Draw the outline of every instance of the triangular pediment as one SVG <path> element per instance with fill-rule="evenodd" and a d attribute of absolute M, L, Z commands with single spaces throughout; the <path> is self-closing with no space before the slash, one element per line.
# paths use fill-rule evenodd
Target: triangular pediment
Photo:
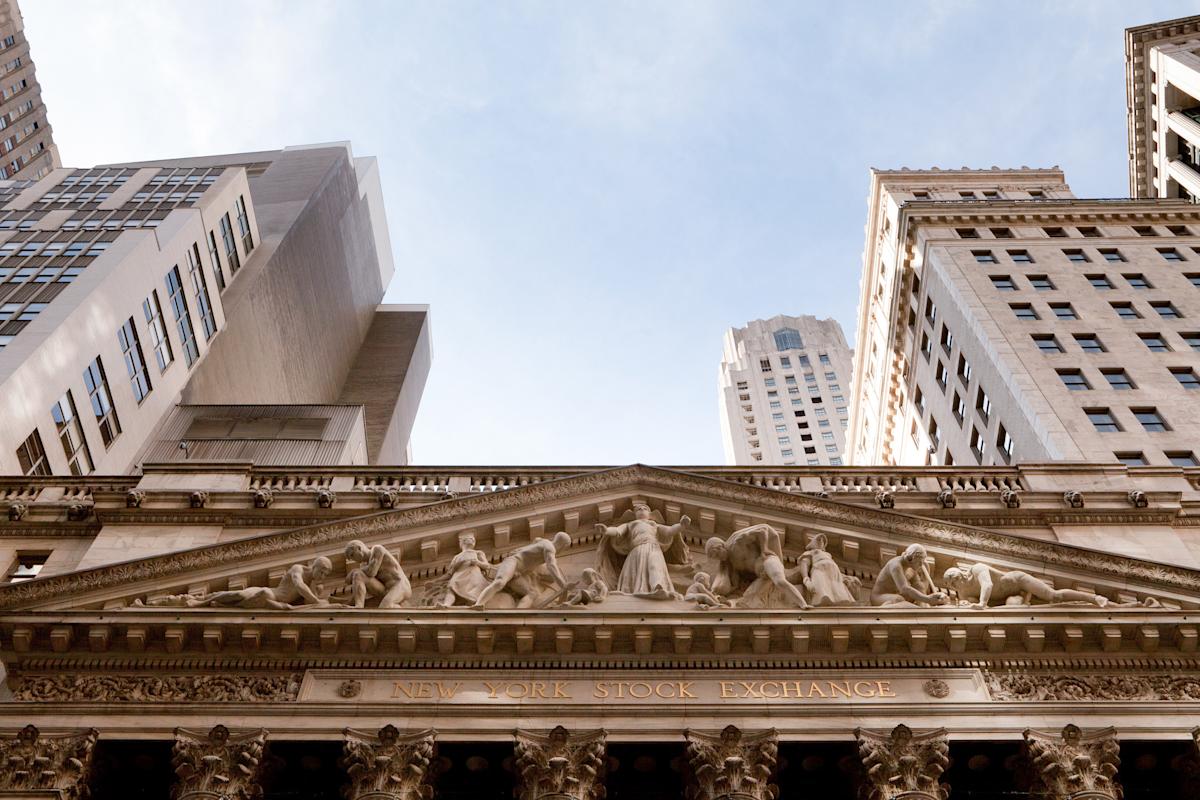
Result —
<path fill-rule="evenodd" d="M 324 555 L 332 560 L 333 572 L 323 583 L 340 586 L 346 575 L 345 547 L 353 539 L 397 555 L 414 588 L 410 608 L 428 601 L 430 583 L 445 579 L 463 532 L 470 531 L 493 565 L 522 546 L 560 531 L 570 533 L 572 543 L 558 554 L 564 574 L 574 586 L 585 569 L 597 567 L 604 538 L 594 525 L 617 526 L 635 502 L 645 502 L 666 526 L 691 518 L 679 533 L 688 557 L 675 559 L 673 577 L 682 592 L 681 574 L 709 568 L 704 542 L 759 523 L 779 532 L 778 548 L 789 571 L 796 569 L 815 534 L 825 534 L 827 552 L 842 573 L 866 587 L 857 597 L 868 605 L 869 589 L 886 563 L 914 543 L 928 552 L 930 572 L 938 584 L 944 568 L 981 562 L 1003 571 L 1023 570 L 1058 588 L 1097 592 L 1117 604 L 1150 601 L 1179 609 L 1200 606 L 1200 574 L 1193 570 L 1017 536 L 955 522 L 848 504 L 807 494 L 791 493 L 637 464 L 492 493 L 474 494 L 425 505 L 365 515 L 41 579 L 0 589 L 0 609 L 27 611 L 115 609 L 163 596 L 273 585 L 286 568 Z M 647 613 L 681 610 L 677 604 L 655 605 L 651 600 L 638 607 Z M 612 609 L 633 607 L 616 603 Z"/>

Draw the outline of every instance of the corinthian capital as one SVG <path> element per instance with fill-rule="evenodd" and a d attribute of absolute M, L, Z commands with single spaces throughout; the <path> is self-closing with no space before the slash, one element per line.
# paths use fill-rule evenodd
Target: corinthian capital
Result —
<path fill-rule="evenodd" d="M 690 766 L 692 783 L 690 797 L 697 800 L 775 800 L 779 790 L 772 782 L 778 759 L 778 741 L 775 729 L 746 733 L 732 725 L 728 725 L 718 734 L 710 734 L 697 731 L 684 731 L 687 742 L 687 758 Z"/>
<path fill-rule="evenodd" d="M 864 797 L 871 800 L 947 800 L 950 788 L 939 780 L 949 764 L 949 745 L 945 728 L 916 734 L 902 723 L 889 732 L 855 729 L 860 758 L 865 771 Z"/>
<path fill-rule="evenodd" d="M 0 738 L 0 794 L 16 793 L 25 796 L 52 796 L 67 800 L 75 800 L 86 796 L 86 778 L 90 768 L 93 748 L 98 734 L 94 728 L 79 733 L 45 736 L 34 725 L 28 725 L 12 738 Z"/>
<path fill-rule="evenodd" d="M 266 729 L 261 729 L 233 734 L 223 725 L 216 725 L 209 733 L 176 728 L 172 765 L 177 778 L 171 792 L 171 800 L 256 800 L 263 794 L 259 783 L 267 734 Z"/>
<path fill-rule="evenodd" d="M 345 728 L 344 756 L 340 762 L 351 780 L 343 793 L 346 800 L 426 800 L 433 797 L 434 760 L 436 756 L 436 731 L 429 729 L 402 736 L 396 727 L 388 724 L 376 734 Z"/>
<path fill-rule="evenodd" d="M 1111 727 L 1087 733 L 1070 723 L 1060 733 L 1024 730 L 1026 754 L 1032 774 L 1031 796 L 1040 800 L 1122 800 L 1122 790 L 1117 779 L 1119 764 L 1119 743 L 1115 728 Z"/>
<path fill-rule="evenodd" d="M 517 800 L 600 800 L 605 796 L 606 734 L 604 730 L 585 731 L 572 735 L 562 726 L 558 726 L 546 735 L 517 729 L 515 736 L 515 761 L 518 778 Z"/>

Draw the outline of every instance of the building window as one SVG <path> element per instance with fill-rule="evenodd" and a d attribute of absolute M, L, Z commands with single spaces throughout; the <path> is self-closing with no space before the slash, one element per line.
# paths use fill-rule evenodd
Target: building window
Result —
<path fill-rule="evenodd" d="M 1011 276 L 1004 275 L 1002 276 L 992 275 L 990 279 L 995 289 L 1002 291 L 1016 291 L 1017 288 Z"/>
<path fill-rule="evenodd" d="M 37 476 L 50 475 L 51 472 L 40 435 L 36 427 L 15 451 L 23 474 L 29 476 Z"/>
<path fill-rule="evenodd" d="M 999 424 L 996 443 L 998 451 L 1006 463 L 1012 459 L 1014 443 L 1010 435 L 1002 424 Z"/>
<path fill-rule="evenodd" d="M 1098 432 L 1119 432 L 1122 430 L 1118 423 L 1107 408 L 1102 408 L 1098 409 L 1083 409 L 1086 415 Z"/>
<path fill-rule="evenodd" d="M 1170 350 L 1162 336 L 1156 333 L 1138 333 L 1139 336 L 1148 349 L 1155 352 L 1165 352 Z"/>
<path fill-rule="evenodd" d="M 1057 372 L 1064 385 L 1071 391 L 1089 390 L 1093 388 L 1079 369 L 1060 369 Z"/>
<path fill-rule="evenodd" d="M 1011 304 L 1009 305 L 1018 319 L 1025 320 L 1038 320 L 1039 318 L 1031 304 L 1025 303 Z"/>
<path fill-rule="evenodd" d="M 1110 304 L 1118 317 L 1124 319 L 1140 319 L 1141 315 L 1137 312 L 1132 303 L 1128 302 L 1111 302 Z"/>
<path fill-rule="evenodd" d="M 120 328 L 117 335 L 135 398 L 140 404 L 151 391 L 152 387 L 145 364 L 139 338 L 134 325 L 134 321 L 131 316 Z"/>
<path fill-rule="evenodd" d="M 211 264 L 219 286 L 219 290 L 223 291 L 226 287 L 226 282 L 217 244 L 214 232 L 210 230 L 207 234 L 208 246 Z"/>
<path fill-rule="evenodd" d="M 1108 277 L 1102 274 L 1093 274 L 1085 276 L 1092 287 L 1098 290 L 1111 290 L 1115 288 Z"/>
<path fill-rule="evenodd" d="M 1048 305 L 1059 320 L 1075 320 L 1080 319 L 1070 303 L 1052 303 Z"/>
<path fill-rule="evenodd" d="M 790 369 L 792 365 L 791 364 L 790 357 L 786 356 L 780 356 L 780 363 L 781 367 L 786 369 Z M 794 378 L 789 378 L 789 380 L 794 381 Z"/>
<path fill-rule="evenodd" d="M 939 432 L 939 427 L 935 418 L 931 416 L 928 428 L 929 437 L 931 443 L 931 447 L 936 448 L 939 444 L 940 439 Z"/>
<path fill-rule="evenodd" d="M 1033 334 L 1031 337 L 1040 351 L 1044 353 L 1060 353 L 1065 352 L 1055 336 L 1051 334 Z"/>
<path fill-rule="evenodd" d="M 927 333 L 922 332 L 920 350 L 926 361 L 930 360 L 932 348 L 930 340 Z"/>
<path fill-rule="evenodd" d="M 71 392 L 69 390 L 54 404 L 51 411 L 71 474 L 76 476 L 89 474 L 95 469 Z"/>
<path fill-rule="evenodd" d="M 104 446 L 108 448 L 121 432 L 118 416 L 112 403 L 110 391 L 100 357 L 98 355 L 84 371 L 83 376 L 97 424 L 100 430 Z"/>
<path fill-rule="evenodd" d="M 1191 467 L 1200 466 L 1200 461 L 1192 451 L 1175 451 L 1173 452 L 1165 452 L 1164 454 L 1172 465 L 1182 467 Z"/>
<path fill-rule="evenodd" d="M 1123 274 L 1123 277 L 1132 288 L 1141 290 L 1152 289 L 1153 286 L 1143 274 Z"/>
<path fill-rule="evenodd" d="M 219 220 L 219 225 L 223 242 L 225 247 L 227 260 L 230 266 L 231 274 L 235 274 L 240 267 L 240 260 L 230 220 L 229 214 L 225 213 Z"/>
<path fill-rule="evenodd" d="M 1089 238 L 1100 238 L 1102 235 L 1101 231 L 1095 227 L 1081 227 L 1078 228 L 1079 233 L 1084 237 Z"/>
<path fill-rule="evenodd" d="M 970 448 L 980 463 L 984 460 L 985 446 L 984 438 L 978 429 L 972 426 L 970 441 Z"/>
<path fill-rule="evenodd" d="M 1182 333 L 1181 336 L 1187 346 L 1196 351 L 1200 351 L 1200 333 Z"/>
<path fill-rule="evenodd" d="M 822 352 L 819 356 L 819 364 L 827 366 L 831 365 L 831 361 L 828 355 Z"/>
<path fill-rule="evenodd" d="M 955 419 L 961 424 L 965 418 L 966 410 L 966 403 L 956 390 L 953 396 L 952 409 Z"/>
<path fill-rule="evenodd" d="M 960 354 L 958 361 L 957 373 L 964 383 L 969 383 L 972 372 L 971 366 L 965 356 Z"/>
<path fill-rule="evenodd" d="M 1147 237 L 1154 237 L 1158 235 L 1156 231 L 1150 226 L 1132 226 L 1136 235 Z"/>
<path fill-rule="evenodd" d="M 776 383 L 774 377 L 765 379 L 765 385 L 768 387 L 776 387 Z"/>
<path fill-rule="evenodd" d="M 1124 370 L 1120 368 L 1101 369 L 1101 371 L 1111 388 L 1118 390 L 1132 390 L 1137 388 Z"/>
<path fill-rule="evenodd" d="M 989 421 L 992 407 L 990 399 L 981 386 L 977 391 L 976 405 L 976 409 L 979 413 L 985 424 Z"/>
<path fill-rule="evenodd" d="M 1071 263 L 1089 263 L 1090 260 L 1082 249 L 1064 249 L 1062 252 Z"/>
<path fill-rule="evenodd" d="M 167 274 L 166 279 L 169 301 L 183 348 L 185 356 L 185 361 L 190 368 L 199 357 L 199 353 L 178 267 L 176 264 Z"/>
<path fill-rule="evenodd" d="M 1011 260 L 1015 263 L 1034 263 L 1032 256 L 1025 250 L 1009 250 L 1007 253 Z"/>
<path fill-rule="evenodd" d="M 1055 286 L 1048 276 L 1044 275 L 1028 275 L 1028 279 L 1031 285 L 1035 290 L 1042 291 L 1055 290 Z"/>
<path fill-rule="evenodd" d="M 760 359 L 760 371 L 765 372 L 769 372 L 773 369 L 769 359 Z"/>
<path fill-rule="evenodd" d="M 1165 432 L 1171 430 L 1165 421 L 1155 408 L 1133 408 L 1131 410 L 1135 417 L 1142 425 L 1147 432 Z"/>
<path fill-rule="evenodd" d="M 960 239 L 978 239 L 980 238 L 978 230 L 973 228 L 957 228 L 955 230 Z"/>
<path fill-rule="evenodd" d="M 999 239 L 1010 239 L 1014 238 L 1012 230 L 1009 228 L 991 228 L 990 230 L 994 238 Z"/>
<path fill-rule="evenodd" d="M 210 340 L 217 330 L 217 326 L 211 304 L 206 281 L 203 271 L 199 253 L 198 244 L 194 242 L 192 247 L 186 252 L 189 274 L 197 304 L 199 315 L 205 335 L 206 341 Z"/>
<path fill-rule="evenodd" d="M 1174 248 L 1158 248 L 1157 251 L 1163 259 L 1169 262 L 1179 262 L 1184 260 L 1182 254 Z"/>
<path fill-rule="evenodd" d="M 998 263 L 997 259 L 992 251 L 983 250 L 981 251 L 972 251 L 972 254 L 977 262 L 983 264 L 993 264 Z"/>
<path fill-rule="evenodd" d="M 254 242 L 246 208 L 243 196 L 239 195 L 235 204 L 238 225 L 242 239 L 243 249 L 248 256 L 254 248 Z"/>
<path fill-rule="evenodd" d="M 1129 452 L 1118 452 L 1114 453 L 1115 458 L 1121 463 L 1130 466 L 1145 466 L 1149 464 L 1142 451 L 1131 451 Z"/>
<path fill-rule="evenodd" d="M 4 583 L 13 584 L 28 581 L 38 577 L 49 557 L 50 553 L 45 552 L 37 553 L 18 553 L 15 561 L 4 577 Z"/>
<path fill-rule="evenodd" d="M 1043 229 L 1046 235 L 1051 238 L 1068 238 L 1068 233 L 1063 227 L 1048 227 Z"/>
<path fill-rule="evenodd" d="M 935 376 L 937 383 L 944 391 L 948 381 L 948 370 L 940 360 L 937 365 Z"/>
<path fill-rule="evenodd" d="M 1170 368 L 1170 372 L 1177 380 L 1183 388 L 1191 390 L 1200 389 L 1200 379 L 1192 368 L 1185 367 L 1180 367 L 1176 368 Z"/>
<path fill-rule="evenodd" d="M 1156 301 L 1149 304 L 1157 312 L 1159 316 L 1165 319 L 1177 319 L 1183 316 L 1170 301 Z"/>

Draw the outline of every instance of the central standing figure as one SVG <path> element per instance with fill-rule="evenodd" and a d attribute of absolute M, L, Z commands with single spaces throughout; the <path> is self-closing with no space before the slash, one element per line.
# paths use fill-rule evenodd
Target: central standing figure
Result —
<path fill-rule="evenodd" d="M 679 599 L 680 595 L 675 591 L 667 563 L 690 564 L 690 558 L 681 534 L 684 527 L 691 521 L 685 514 L 676 525 L 664 525 L 652 519 L 651 509 L 644 503 L 634 503 L 633 508 L 634 519 L 614 527 L 599 523 L 595 527 L 603 536 L 599 549 L 599 570 L 602 577 L 615 592 L 653 599 Z"/>

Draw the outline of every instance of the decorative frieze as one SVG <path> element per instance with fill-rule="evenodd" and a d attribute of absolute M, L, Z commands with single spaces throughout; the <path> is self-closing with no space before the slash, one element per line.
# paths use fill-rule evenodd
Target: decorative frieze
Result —
<path fill-rule="evenodd" d="M 434 796 L 434 787 L 436 748 L 436 732 L 430 729 L 402 736 L 396 727 L 388 724 L 376 734 L 350 729 L 345 730 L 346 741 L 341 765 L 346 771 L 350 781 L 342 793 L 346 800 L 426 800 Z"/>
<path fill-rule="evenodd" d="M 689 800 L 774 800 L 778 795 L 778 787 L 772 782 L 778 763 L 778 738 L 775 729 L 745 733 L 735 726 L 729 724 L 718 735 L 689 730 L 684 732 L 687 743 L 686 755 L 690 769 Z"/>
<path fill-rule="evenodd" d="M 10 679 L 14 700 L 21 702 L 95 702 L 114 703 L 137 702 L 293 702 L 298 694 L 302 675 L 297 672 L 283 675 L 220 674 L 166 676 L 150 674 L 142 675 L 91 675 L 87 674 L 21 675 Z"/>
<path fill-rule="evenodd" d="M 986 673 L 986 681 L 991 699 L 1001 701 L 1147 701 L 1200 702 L 1200 674 L 1185 675 L 1171 674 L 1109 674 L 1101 675 L 1042 673 Z"/>
<path fill-rule="evenodd" d="M 268 731 L 261 729 L 235 734 L 223 725 L 216 725 L 207 734 L 180 728 L 175 730 L 175 743 L 171 765 L 177 778 L 171 792 L 171 800 L 256 800 L 263 794 L 259 782 Z"/>
<path fill-rule="evenodd" d="M 889 732 L 860 729 L 855 730 L 860 758 L 864 769 L 863 793 L 864 800 L 948 800 L 950 787 L 941 781 L 941 777 L 949 765 L 949 745 L 946 728 L 916 734 L 903 723 Z"/>
<path fill-rule="evenodd" d="M 1116 729 L 1111 727 L 1085 734 L 1079 727 L 1069 723 L 1060 733 L 1024 730 L 1026 757 L 1030 766 L 1031 796 L 1040 800 L 1122 800 L 1122 791 L 1117 776 L 1120 760 Z"/>
<path fill-rule="evenodd" d="M 583 731 L 572 735 L 560 724 L 546 735 L 518 729 L 515 734 L 515 762 L 518 784 L 515 796 L 520 800 L 601 800 L 605 794 L 604 782 L 606 767 L 606 732 L 602 730 Z"/>
<path fill-rule="evenodd" d="M 59 800 L 76 800 L 87 796 L 86 782 L 98 733 L 94 728 L 79 733 L 49 736 L 42 735 L 36 726 L 28 725 L 13 738 L 0 738 L 0 796 L 15 794 L 24 797 L 53 797 Z"/>

